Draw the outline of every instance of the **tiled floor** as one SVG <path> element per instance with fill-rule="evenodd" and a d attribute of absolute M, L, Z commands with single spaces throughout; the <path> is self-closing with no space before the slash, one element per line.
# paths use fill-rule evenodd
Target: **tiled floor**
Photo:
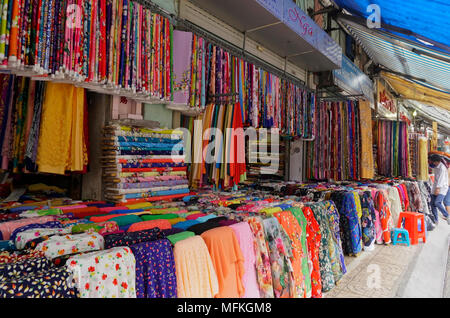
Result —
<path fill-rule="evenodd" d="M 333 289 L 323 296 L 327 298 L 386 298 L 395 297 L 399 285 L 403 276 L 408 270 L 408 266 L 413 259 L 420 246 L 421 245 L 408 246 L 376 245 L 373 251 L 361 253 L 358 257 L 345 257 L 345 261 L 348 271 Z"/>

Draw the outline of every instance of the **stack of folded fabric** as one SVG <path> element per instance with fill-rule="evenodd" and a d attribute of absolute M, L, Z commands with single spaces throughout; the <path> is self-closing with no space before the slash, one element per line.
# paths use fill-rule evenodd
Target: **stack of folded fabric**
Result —
<path fill-rule="evenodd" d="M 189 189 L 186 171 L 187 167 L 185 160 L 182 131 L 177 130 L 151 129 L 147 128 L 122 126 L 118 124 L 112 124 L 104 128 L 105 137 L 103 151 L 104 155 L 103 160 L 105 192 L 106 199 L 113 202 L 127 202 L 127 203 L 159 200 L 185 197 L 189 193 Z"/>

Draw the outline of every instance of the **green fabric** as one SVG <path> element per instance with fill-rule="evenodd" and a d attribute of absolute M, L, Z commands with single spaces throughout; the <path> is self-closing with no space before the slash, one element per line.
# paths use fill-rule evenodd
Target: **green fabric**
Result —
<path fill-rule="evenodd" d="M 186 239 L 190 237 L 196 236 L 195 235 L 195 233 L 189 231 L 186 231 L 182 232 L 167 236 L 167 239 L 174 245 L 178 242 Z"/>
<path fill-rule="evenodd" d="M 109 220 L 107 221 L 115 221 L 119 227 L 139 222 L 142 222 L 142 220 L 139 216 L 135 215 L 123 215 L 125 216 L 120 216 L 112 218 Z"/>
<path fill-rule="evenodd" d="M 85 232 L 92 228 L 97 232 L 102 228 L 102 227 L 98 225 L 95 223 L 91 223 L 89 224 L 78 224 L 73 226 L 71 231 L 72 233 L 72 234 Z"/>
<path fill-rule="evenodd" d="M 25 216 L 27 214 L 31 214 L 35 215 L 36 214 L 40 216 L 55 215 L 61 215 L 63 214 L 62 210 L 57 208 L 52 208 L 54 209 L 35 210 L 30 210 L 26 212 L 24 212 Z"/>
<path fill-rule="evenodd" d="M 307 220 L 304 215 L 301 209 L 297 207 L 292 207 L 288 209 L 294 216 L 297 220 L 302 230 L 301 237 L 302 250 L 306 257 L 302 257 L 302 272 L 304 276 L 306 289 L 308 295 L 310 295 L 312 290 L 311 279 L 309 267 L 308 262 L 307 235 Z"/>
<path fill-rule="evenodd" d="M 157 215 L 142 215 L 141 217 L 143 221 L 155 220 L 160 219 L 172 219 L 177 218 L 180 216 L 176 214 L 159 214 Z"/>

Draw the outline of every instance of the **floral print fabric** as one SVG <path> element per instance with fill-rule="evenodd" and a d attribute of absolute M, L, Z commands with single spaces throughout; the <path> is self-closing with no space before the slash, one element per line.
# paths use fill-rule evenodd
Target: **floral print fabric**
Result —
<path fill-rule="evenodd" d="M 69 270 L 73 275 L 76 286 L 81 298 L 136 298 L 135 283 L 135 258 L 129 247 L 116 247 L 108 250 L 101 251 L 74 256 L 68 259 L 66 265 Z"/>
<path fill-rule="evenodd" d="M 82 234 L 71 235 L 57 236 L 52 236 L 47 240 L 41 243 L 36 246 L 36 250 L 40 250 L 44 252 L 46 257 L 51 259 L 56 257 L 65 255 L 78 253 L 83 252 L 100 250 L 104 248 L 104 239 L 100 234 L 96 233 L 88 234 L 90 233 L 84 233 Z"/>
<path fill-rule="evenodd" d="M 164 236 L 159 228 L 153 228 L 147 230 L 117 234 L 110 234 L 104 236 L 105 244 L 105 249 L 108 249 L 119 246 L 130 246 L 144 242 L 149 241 L 153 241 L 164 238 Z"/>
<path fill-rule="evenodd" d="M 334 249 L 334 243 L 331 234 L 328 218 L 324 207 L 322 201 L 321 203 L 317 203 L 310 206 L 319 225 L 321 233 L 321 242 L 319 252 L 320 273 L 322 285 L 322 291 L 326 292 L 330 290 L 334 287 L 336 281 L 335 276 L 339 279 L 339 261 L 335 258 Z"/>
<path fill-rule="evenodd" d="M 161 240 L 145 242 L 130 246 L 136 260 L 136 298 L 177 298 L 177 282 L 174 257 L 172 247 L 170 241 L 166 239 Z"/>
<path fill-rule="evenodd" d="M 24 231 L 17 235 L 15 242 L 16 248 L 20 250 L 26 248 L 28 243 L 36 239 L 44 237 L 48 237 L 54 235 L 62 235 L 71 233 L 71 228 L 35 228 L 37 229 L 32 229 Z"/>
<path fill-rule="evenodd" d="M 343 251 L 342 248 L 342 244 L 340 236 L 340 224 L 339 219 L 340 221 L 339 213 L 333 201 L 324 201 L 324 206 L 327 212 L 329 223 L 331 235 L 335 246 L 334 250 L 335 256 L 338 260 L 340 265 L 340 270 L 344 275 L 347 271 L 346 270 Z M 338 274 L 337 276 L 343 276 Z"/>
<path fill-rule="evenodd" d="M 0 298 L 77 298 L 78 294 L 72 283 L 72 274 L 64 267 L 57 267 L 48 269 L 26 276 L 17 276 L 10 279 L 0 282 Z"/>
<path fill-rule="evenodd" d="M 265 238 L 264 228 L 262 218 L 258 217 L 250 217 L 246 219 L 249 225 L 255 238 L 254 243 L 256 262 L 257 279 L 261 298 L 274 298 L 274 292 L 273 288 L 271 267 L 270 260 L 269 248 L 267 242 Z"/>
<path fill-rule="evenodd" d="M 319 225 L 314 216 L 314 214 L 310 207 L 304 207 L 302 210 L 305 217 L 307 221 L 307 237 L 309 260 L 310 261 L 309 265 L 311 280 L 311 296 L 314 298 L 318 298 L 322 297 L 322 285 L 320 272 L 319 253 L 320 246 L 321 240 L 321 233 Z"/>
<path fill-rule="evenodd" d="M 307 245 L 307 221 L 303 213 L 299 207 L 291 207 L 289 209 L 297 220 L 301 228 L 301 235 L 300 237 L 303 254 L 302 259 L 302 271 L 305 283 L 305 297 L 310 298 L 311 296 L 311 275 L 309 266 L 309 253 Z"/>
<path fill-rule="evenodd" d="M 34 258 L 25 259 L 20 261 L 3 264 L 0 264 L 0 281 L 6 281 L 12 278 L 31 275 L 46 270 L 52 266 L 51 261 L 43 257 L 36 257 Z"/>
<path fill-rule="evenodd" d="M 295 218 L 290 211 L 284 211 L 282 212 L 278 212 L 274 214 L 281 226 L 289 237 L 291 241 L 292 245 L 292 257 L 290 257 L 291 264 L 293 269 L 293 273 L 295 285 L 295 293 L 292 297 L 299 298 L 306 298 L 306 292 L 305 281 L 303 276 L 302 267 L 302 259 L 307 255 L 305 250 L 305 254 L 302 248 L 301 235 L 302 231 L 300 226 L 298 222 Z"/>
<path fill-rule="evenodd" d="M 361 201 L 362 211 L 363 215 L 361 219 L 362 232 L 362 236 L 364 247 L 369 247 L 374 243 L 375 237 L 375 222 L 376 216 L 375 214 L 374 203 L 370 192 L 364 192 L 361 197 Z"/>
<path fill-rule="evenodd" d="M 266 241 L 268 242 L 272 275 L 273 286 L 275 298 L 285 298 L 294 297 L 296 294 L 293 273 L 293 268 L 290 259 L 292 256 L 291 243 L 289 238 L 280 225 L 278 221 L 274 216 L 263 220 Z"/>

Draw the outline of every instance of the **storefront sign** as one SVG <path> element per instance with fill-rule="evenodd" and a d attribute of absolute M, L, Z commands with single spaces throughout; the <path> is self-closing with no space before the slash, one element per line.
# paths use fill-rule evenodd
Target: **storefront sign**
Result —
<path fill-rule="evenodd" d="M 339 66 L 341 65 L 342 51 L 339 45 L 324 31 L 304 12 L 291 0 L 255 0 L 262 6 L 285 24 L 291 29 L 334 63 Z"/>
<path fill-rule="evenodd" d="M 390 112 L 391 114 L 395 114 L 397 113 L 397 109 L 394 97 L 389 93 L 384 85 L 378 79 L 377 84 L 378 103 L 378 107 L 381 107 L 386 111 Z"/>
<path fill-rule="evenodd" d="M 269 11 L 276 17 L 280 20 L 283 20 L 283 6 L 284 0 L 256 0 L 259 4 L 263 6 L 265 9 Z"/>
<path fill-rule="evenodd" d="M 334 81 L 336 85 L 343 89 L 350 95 L 363 95 L 373 106 L 374 102 L 374 85 L 368 76 L 364 73 L 349 59 L 344 55 L 342 55 L 342 65 L 341 69 L 333 70 Z"/>
<path fill-rule="evenodd" d="M 326 56 L 337 65 L 341 65 L 342 51 L 337 43 L 321 28 L 304 12 L 291 0 L 284 0 L 283 17 L 283 22 L 320 52 Z"/>

